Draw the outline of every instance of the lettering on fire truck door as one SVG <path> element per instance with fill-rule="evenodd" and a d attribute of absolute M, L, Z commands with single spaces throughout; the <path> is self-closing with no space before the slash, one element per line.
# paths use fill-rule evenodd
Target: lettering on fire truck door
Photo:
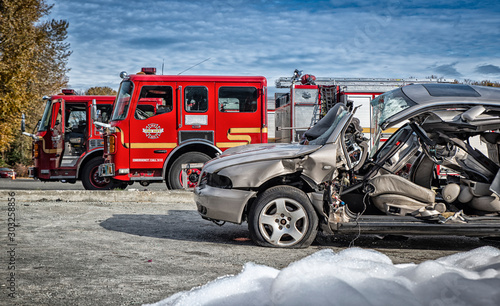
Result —
<path fill-rule="evenodd" d="M 137 103 L 130 118 L 130 164 L 131 174 L 134 175 L 133 169 L 162 169 L 164 161 L 173 148 L 177 147 L 176 130 L 176 86 L 175 82 L 167 84 L 164 82 L 157 85 L 148 84 L 141 87 Z"/>

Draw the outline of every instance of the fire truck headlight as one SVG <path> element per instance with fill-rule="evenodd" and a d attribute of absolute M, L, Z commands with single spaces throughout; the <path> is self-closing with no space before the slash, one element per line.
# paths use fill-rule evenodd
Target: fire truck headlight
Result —
<path fill-rule="evenodd" d="M 34 146 L 34 157 L 37 158 L 38 158 L 39 154 L 39 147 L 38 143 L 35 143 Z"/>
<path fill-rule="evenodd" d="M 116 139 L 114 135 L 112 135 L 107 137 L 107 143 L 108 153 L 115 153 L 116 146 L 115 145 L 115 139 Z"/>
<path fill-rule="evenodd" d="M 118 169 L 118 173 L 121 174 L 127 174 L 129 173 L 129 169 L 127 168 L 123 168 L 125 169 Z"/>

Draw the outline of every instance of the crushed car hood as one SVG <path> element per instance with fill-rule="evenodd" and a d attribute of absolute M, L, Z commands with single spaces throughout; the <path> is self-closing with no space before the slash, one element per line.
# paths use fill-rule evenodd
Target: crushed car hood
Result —
<path fill-rule="evenodd" d="M 216 172 L 229 166 L 234 166 L 240 164 L 251 163 L 261 161 L 273 160 L 290 159 L 301 157 L 309 154 L 317 150 L 323 146 L 319 145 L 310 145 L 288 144 L 278 144 L 271 143 L 267 144 L 253 144 L 235 147 L 227 150 L 220 156 L 206 163 L 204 167 L 208 172 Z"/>

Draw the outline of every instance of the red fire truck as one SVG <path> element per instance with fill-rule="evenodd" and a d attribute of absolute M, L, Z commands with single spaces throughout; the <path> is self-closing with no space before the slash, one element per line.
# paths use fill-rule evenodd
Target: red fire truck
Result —
<path fill-rule="evenodd" d="M 267 142 L 267 110 L 266 99 L 267 81 L 263 76 L 206 76 L 156 75 L 156 68 L 143 68 L 140 73 L 134 75 L 121 74 L 122 80 L 109 124 L 106 125 L 104 163 L 100 168 L 100 173 L 103 177 L 112 178 L 128 183 L 139 182 L 145 186 L 152 182 L 165 182 L 170 189 L 179 189 L 183 187 L 183 168 L 187 177 L 187 187 L 193 187 L 198 180 L 199 168 L 193 168 L 193 164 L 202 164 L 228 148 L 240 145 Z"/>
<path fill-rule="evenodd" d="M 94 99 L 100 120 L 107 122 L 111 114 L 114 96 L 80 96 L 74 94 L 74 90 L 64 89 L 61 94 L 48 97 L 44 97 L 45 103 L 45 109 L 43 115 L 36 128 L 33 135 L 24 131 L 24 117 L 22 125 L 23 134 L 33 138 L 33 154 L 34 166 L 29 169 L 30 176 L 43 181 L 59 181 L 71 183 L 81 180 L 84 187 L 89 190 L 106 190 L 118 187 L 127 187 L 121 183 L 112 181 L 108 178 L 101 177 L 98 172 L 98 167 L 103 161 L 103 129 L 94 125 L 90 117 L 90 110 Z"/>

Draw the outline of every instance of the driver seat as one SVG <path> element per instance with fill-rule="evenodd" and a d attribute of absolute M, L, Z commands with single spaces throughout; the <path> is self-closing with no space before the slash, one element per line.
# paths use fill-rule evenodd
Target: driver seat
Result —
<path fill-rule="evenodd" d="M 435 205 L 435 193 L 431 190 L 420 186 L 400 176 L 392 174 L 384 174 L 375 177 L 368 182 L 369 194 L 375 206 L 387 215 L 403 216 L 413 214 L 421 209 L 429 207 L 429 208 L 434 209 Z"/>

